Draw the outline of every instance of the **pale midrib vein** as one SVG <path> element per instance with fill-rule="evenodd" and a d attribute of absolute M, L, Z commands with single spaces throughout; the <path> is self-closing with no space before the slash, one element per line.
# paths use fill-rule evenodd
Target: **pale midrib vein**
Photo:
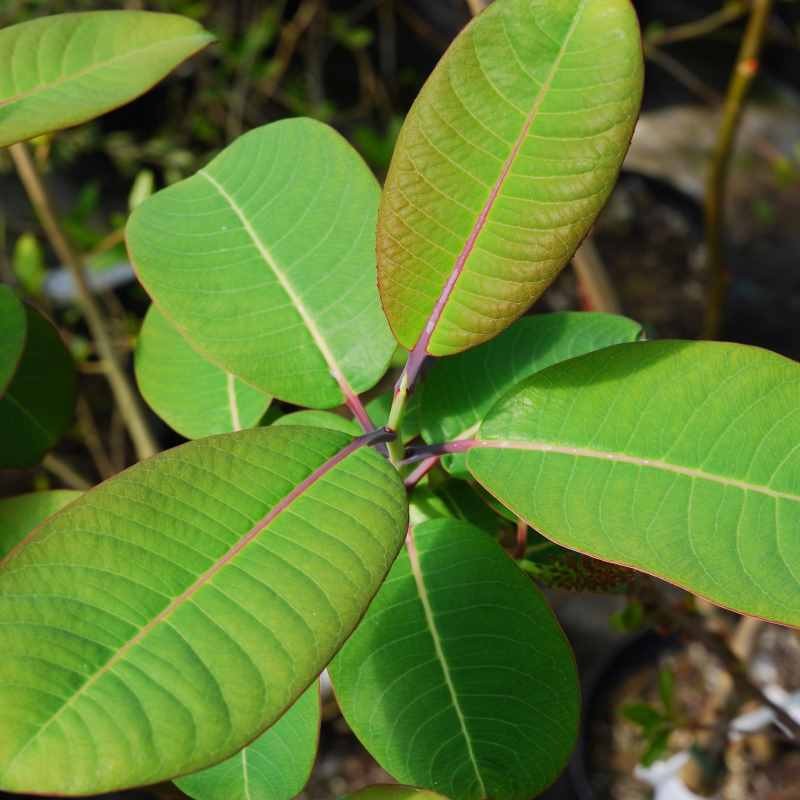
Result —
<path fill-rule="evenodd" d="M 27 91 L 0 101 L 0 110 L 14 104 L 67 84 L 110 66 L 117 62 L 138 57 L 149 50 L 157 49 L 166 45 L 173 45 L 183 40 L 211 38 L 198 33 L 166 40 L 118 55 L 101 62 L 96 62 L 83 69 L 52 82 L 39 85 Z"/>
<path fill-rule="evenodd" d="M 245 800 L 251 800 L 251 796 L 249 783 L 249 779 L 247 755 L 247 746 L 241 752 L 242 767 L 243 773 L 243 787 Z"/>
<path fill-rule="evenodd" d="M 558 53 L 546 78 L 539 89 L 532 108 L 510 153 L 502 167 L 498 178 L 491 190 L 487 200 L 470 232 L 468 237 L 438 298 L 422 332 L 412 351 L 418 354 L 427 353 L 429 344 L 449 300 L 483 229 L 498 197 L 546 97 L 585 7 L 586 0 L 582 1 L 576 12 Z"/>
<path fill-rule="evenodd" d="M 124 644 L 46 720 L 41 724 L 28 740 L 7 763 L 3 774 L 7 775 L 14 764 L 38 737 L 59 718 L 62 713 L 84 694 L 102 677 L 110 672 L 137 645 L 155 628 L 169 617 L 200 590 L 256 538 L 301 495 L 354 452 L 364 446 L 364 438 L 354 440 L 316 469 L 281 500 L 208 569 Z M 18 545 L 0 564 L 5 567 L 23 548 Z"/>
<path fill-rule="evenodd" d="M 758 493 L 772 498 L 800 502 L 800 495 L 777 491 L 763 485 L 751 483 L 738 479 L 707 472 L 701 469 L 688 467 L 657 459 L 648 459 L 612 451 L 607 451 L 541 442 L 514 441 L 510 440 L 476 440 L 470 449 L 489 449 L 522 450 L 545 453 L 552 453 L 616 463 L 620 463 L 672 473 L 746 491 Z"/>
<path fill-rule="evenodd" d="M 206 178 L 228 204 L 240 221 L 264 261 L 270 268 L 297 311 L 326 363 L 332 376 L 339 385 L 346 398 L 354 396 L 355 394 L 338 362 L 306 306 L 271 252 L 253 227 L 243 210 L 221 184 L 205 170 L 201 169 L 197 173 Z"/>
<path fill-rule="evenodd" d="M 242 429 L 235 385 L 235 376 L 229 372 L 227 375 L 227 394 L 232 427 L 233 431 L 239 431 Z"/>
<path fill-rule="evenodd" d="M 486 788 L 479 769 L 471 738 L 466 725 L 466 719 L 460 704 L 443 648 L 439 632 L 437 627 L 422 573 L 412 527 L 410 527 L 406 541 L 406 547 L 412 572 L 424 614 L 431 636 L 437 658 L 440 663 L 447 688 L 463 734 L 468 754 L 474 770 L 480 789 L 482 798 L 487 796 Z"/>

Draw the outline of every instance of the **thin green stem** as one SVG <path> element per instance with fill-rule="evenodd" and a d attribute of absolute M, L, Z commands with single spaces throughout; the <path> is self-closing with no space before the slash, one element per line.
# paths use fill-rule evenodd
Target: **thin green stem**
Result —
<path fill-rule="evenodd" d="M 748 2 L 729 2 L 721 9 L 695 21 L 672 27 L 646 36 L 646 43 L 655 46 L 661 46 L 685 41 L 707 35 L 735 21 L 745 15 L 748 9 Z"/>
<path fill-rule="evenodd" d="M 408 399 L 410 389 L 408 363 L 402 373 L 395 387 L 394 396 L 387 423 L 387 428 L 399 434 L 399 430 L 401 425 Z M 388 443 L 388 447 L 390 460 L 395 466 L 399 466 L 405 455 L 405 447 L 399 435 L 394 440 Z"/>
<path fill-rule="evenodd" d="M 707 264 L 711 282 L 706 309 L 704 328 L 705 338 L 718 339 L 722 325 L 723 311 L 727 296 L 729 277 L 725 266 L 723 236 L 725 225 L 725 205 L 728 174 L 746 98 L 758 71 L 760 54 L 763 46 L 769 18 L 773 5 L 773 0 L 753 0 L 751 12 L 733 74 L 727 92 L 723 110 L 723 117 L 707 183 L 705 208 Z"/>
<path fill-rule="evenodd" d="M 8 148 L 15 167 L 44 230 L 54 250 L 71 274 L 75 283 L 82 309 L 121 415 L 128 429 L 139 459 L 143 460 L 156 454 L 159 449 L 149 429 L 139 400 L 123 368 L 111 338 L 106 321 L 87 281 L 82 260 L 68 241 L 60 226 L 47 191 L 25 143 L 17 143 Z"/>

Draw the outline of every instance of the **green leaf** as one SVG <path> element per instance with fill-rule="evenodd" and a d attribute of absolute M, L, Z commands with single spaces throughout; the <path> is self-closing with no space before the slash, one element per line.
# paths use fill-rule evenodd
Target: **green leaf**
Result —
<path fill-rule="evenodd" d="M 356 437 L 361 433 L 361 429 L 357 423 L 331 412 L 315 410 L 303 410 L 284 415 L 271 424 L 276 427 L 287 426 L 301 426 L 339 431 Z"/>
<path fill-rule="evenodd" d="M 669 742 L 672 730 L 668 729 L 656 733 L 649 739 L 647 748 L 641 759 L 642 765 L 646 767 L 652 766 L 656 762 L 668 754 Z"/>
<path fill-rule="evenodd" d="M 145 317 L 138 341 L 135 356 L 135 374 L 140 391 L 151 408 L 175 430 L 188 438 L 196 438 L 253 427 L 257 424 L 270 404 L 270 398 L 211 363 L 198 354 L 166 319 L 155 306 L 151 306 Z"/>
<path fill-rule="evenodd" d="M 163 312 L 200 353 L 257 388 L 289 403 L 327 409 L 342 404 L 346 395 L 359 394 L 372 386 L 383 376 L 395 346 L 379 304 L 374 278 L 375 221 L 379 194 L 379 185 L 358 154 L 332 128 L 308 119 L 289 119 L 263 127 L 242 136 L 193 177 L 159 192 L 138 206 L 128 222 L 127 241 L 141 281 Z"/>
<path fill-rule="evenodd" d="M 517 319 L 544 291 L 573 254 L 610 194 L 629 144 L 640 103 L 643 79 L 642 47 L 636 15 L 630 0 L 496 0 L 456 38 L 423 88 L 402 128 L 386 182 L 378 228 L 379 285 L 383 304 L 398 342 L 418 355 L 451 355 L 490 339 Z"/>
<path fill-rule="evenodd" d="M 497 400 L 521 380 L 556 363 L 618 343 L 634 341 L 641 336 L 641 326 L 625 317 L 599 313 L 564 312 L 523 318 L 496 338 L 481 346 L 452 358 L 435 361 L 424 379 L 421 395 L 422 436 L 429 444 L 473 437 L 482 420 Z M 447 455 L 441 460 L 447 470 L 461 477 L 468 475 L 465 455 Z"/>
<path fill-rule="evenodd" d="M 659 672 L 659 694 L 663 707 L 668 715 L 674 714 L 674 673 L 668 668 L 662 668 Z"/>
<path fill-rule="evenodd" d="M 320 705 L 319 686 L 316 681 L 276 723 L 257 739 L 231 758 L 213 767 L 175 781 L 179 789 L 196 800 L 291 800 L 299 794 L 309 777 L 316 755 L 320 724 Z"/>
<path fill-rule="evenodd" d="M 18 367 L 25 345 L 27 326 L 24 306 L 13 291 L 7 286 L 0 283 L 0 398 L 2 396 Z"/>
<path fill-rule="evenodd" d="M 354 628 L 386 574 L 405 536 L 407 513 L 404 489 L 396 471 L 374 450 L 342 433 L 306 428 L 270 427 L 192 441 L 133 467 L 88 492 L 37 529 L 0 564 L 0 790 L 32 794 L 93 794 L 162 781 L 216 764 L 234 754 L 276 721 L 317 676 Z"/>
<path fill-rule="evenodd" d="M 548 538 L 568 548 L 656 575 L 735 610 L 794 625 L 800 625 L 800 446 L 800 365 L 761 349 L 721 343 L 646 342 L 620 345 L 551 367 L 522 383 L 495 406 L 480 429 L 480 446 L 470 452 L 467 466 L 489 491 Z"/>
<path fill-rule="evenodd" d="M 344 800 L 447 800 L 443 796 L 429 791 L 412 787 L 393 785 L 378 785 L 365 788 L 342 799 Z"/>
<path fill-rule="evenodd" d="M 622 712 L 623 716 L 628 720 L 646 730 L 651 729 L 664 723 L 665 719 L 657 710 L 646 704 L 630 704 L 623 707 Z"/>
<path fill-rule="evenodd" d="M 410 545 L 402 552 L 359 627 L 331 664 L 330 671 L 339 704 L 349 725 L 381 766 L 398 780 L 443 792 L 456 800 L 527 800 L 550 784 L 564 766 L 576 736 L 580 708 L 575 664 L 565 637 L 538 590 L 483 531 L 455 520 L 432 520 L 415 527 Z"/>
<path fill-rule="evenodd" d="M 79 497 L 81 492 L 66 490 L 55 490 L 30 493 L 13 497 L 0 499 L 0 559 L 4 558 L 12 548 L 18 544 L 31 530 L 52 514 Z"/>
<path fill-rule="evenodd" d="M 42 17 L 0 30 L 0 147 L 31 138 L 40 134 L 78 124 L 126 103 L 144 93 L 180 63 L 212 41 L 213 37 L 198 24 L 181 16 L 137 11 L 99 11 Z"/>
<path fill-rule="evenodd" d="M 462 520 L 480 528 L 492 536 L 498 538 L 510 527 L 507 521 L 486 504 L 475 483 L 457 479 L 447 479 L 443 481 L 431 481 L 429 477 L 426 483 L 416 486 L 409 498 L 410 508 L 410 522 L 415 525 L 430 519 L 450 518 Z"/>
<path fill-rule="evenodd" d="M 17 239 L 15 243 L 11 261 L 13 272 L 24 292 L 35 297 L 41 296 L 46 274 L 46 268 L 43 250 L 36 236 L 30 233 L 23 233 Z"/>
<path fill-rule="evenodd" d="M 16 371 L 0 400 L 0 468 L 21 468 L 35 466 L 47 451 L 55 445 L 72 422 L 76 398 L 76 378 L 73 360 L 53 325 L 30 307 L 24 305 L 26 339 L 23 353 Z"/>

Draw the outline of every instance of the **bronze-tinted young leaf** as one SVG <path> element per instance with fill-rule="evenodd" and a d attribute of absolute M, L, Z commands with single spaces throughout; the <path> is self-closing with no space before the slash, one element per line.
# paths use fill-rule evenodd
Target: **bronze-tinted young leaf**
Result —
<path fill-rule="evenodd" d="M 478 433 L 478 446 L 469 453 L 467 465 L 477 479 L 515 513 L 558 544 L 662 577 L 726 607 L 800 627 L 800 365 L 766 350 L 730 344 L 702 342 L 644 342 L 615 346 L 554 366 L 526 380 L 494 406 Z"/>
<path fill-rule="evenodd" d="M 405 492 L 395 469 L 363 441 L 332 430 L 284 427 L 256 429 L 194 441 L 136 465 L 92 490 L 36 528 L 0 564 L 0 790 L 45 795 L 91 794 L 156 782 L 208 767 L 233 755 L 271 725 L 312 682 L 355 627 L 402 544 L 407 522 Z"/>
<path fill-rule="evenodd" d="M 175 781 L 178 788 L 195 800 L 291 800 L 298 795 L 307 781 L 316 756 L 320 725 L 320 700 L 319 683 L 315 682 L 272 727 L 230 759 L 200 772 L 189 775 Z"/>
<path fill-rule="evenodd" d="M 76 398 L 76 378 L 73 360 L 53 325 L 34 309 L 24 305 L 26 333 L 24 350 L 13 378 L 0 398 L 0 468 L 22 468 L 36 465 L 47 451 L 57 443 L 72 421 Z"/>
<path fill-rule="evenodd" d="M 344 717 L 373 756 L 397 780 L 435 790 L 457 800 L 528 800 L 549 785 L 564 766 L 576 738 L 580 702 L 575 665 L 568 643 L 541 594 L 495 542 L 476 527 L 451 519 L 438 519 L 417 525 L 360 625 L 331 664 L 330 673 Z"/>
<path fill-rule="evenodd" d="M 285 401 L 318 409 L 341 405 L 347 396 L 369 390 L 385 372 L 395 346 L 380 306 L 375 281 L 375 222 L 380 189 L 373 175 L 355 150 L 330 127 L 308 119 L 288 119 L 251 131 L 238 139 L 197 174 L 152 196 L 136 208 L 127 226 L 128 245 L 140 278 L 160 309 L 198 352 L 259 390 Z"/>
<path fill-rule="evenodd" d="M 401 131 L 383 194 L 378 229 L 379 286 L 384 307 L 398 342 L 420 354 L 450 355 L 486 341 L 511 324 L 541 295 L 575 251 L 611 191 L 630 140 L 641 99 L 643 72 L 641 41 L 636 16 L 630 0 L 495 0 L 453 43 L 421 91 Z"/>
<path fill-rule="evenodd" d="M 82 494 L 78 491 L 64 490 L 53 490 L 36 492 L 0 499 L 0 559 L 4 558 L 11 549 L 15 546 L 37 525 L 67 504 L 78 498 Z"/>
<path fill-rule="evenodd" d="M 0 147 L 31 138 L 43 133 L 78 124 L 128 102 L 143 93 L 160 80 L 178 64 L 212 41 L 213 37 L 192 20 L 176 15 L 134 11 L 99 11 L 46 16 L 0 30 Z"/>

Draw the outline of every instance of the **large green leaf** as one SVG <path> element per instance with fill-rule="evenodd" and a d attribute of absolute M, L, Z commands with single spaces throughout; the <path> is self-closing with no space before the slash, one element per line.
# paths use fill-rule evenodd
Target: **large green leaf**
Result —
<path fill-rule="evenodd" d="M 72 421 L 76 398 L 76 378 L 73 360 L 53 325 L 27 304 L 24 308 L 26 328 L 26 336 L 24 350 L 16 371 L 0 400 L 0 468 L 22 468 L 36 465 L 47 451 L 57 443 Z"/>
<path fill-rule="evenodd" d="M 230 757 L 274 722 L 310 684 L 354 628 L 390 566 L 404 537 L 407 515 L 405 493 L 396 471 L 374 450 L 344 434 L 315 428 L 258 428 L 191 442 L 137 465 L 87 493 L 39 527 L 0 563 L 0 790 L 38 794 L 91 794 L 159 781 L 202 769 Z"/>
<path fill-rule="evenodd" d="M 7 286 L 0 283 L 0 398 L 16 371 L 24 349 L 27 328 L 24 307 L 13 291 Z"/>
<path fill-rule="evenodd" d="M 231 758 L 211 768 L 177 780 L 176 785 L 185 793 L 196 800 L 291 800 L 298 795 L 307 781 L 316 756 L 320 724 L 320 703 L 319 686 L 316 681 L 276 723 L 257 739 Z"/>
<path fill-rule="evenodd" d="M 757 348 L 715 343 L 647 342 L 620 345 L 560 364 L 535 375 L 516 388 L 491 411 L 479 433 L 480 446 L 469 453 L 468 467 L 486 488 L 539 531 L 561 545 L 660 576 L 726 607 L 793 625 L 800 623 L 800 365 Z"/>
<path fill-rule="evenodd" d="M 138 385 L 147 403 L 174 429 L 188 438 L 196 438 L 239 430 L 255 426 L 269 407 L 270 398 L 206 360 L 190 346 L 155 306 L 151 306 L 145 317 L 138 341 L 135 357 L 135 372 Z"/>
<path fill-rule="evenodd" d="M 0 559 L 4 558 L 12 548 L 18 544 L 35 526 L 60 509 L 80 496 L 80 492 L 68 490 L 55 490 L 30 493 L 13 497 L 0 499 Z"/>
<path fill-rule="evenodd" d="M 576 671 L 570 648 L 553 615 L 537 589 L 483 531 L 455 520 L 432 520 L 417 526 L 359 627 L 331 664 L 330 672 L 339 703 L 350 726 L 378 762 L 397 780 L 439 791 L 456 800 L 528 800 L 552 782 L 566 762 L 576 735 L 580 707 Z"/>
<path fill-rule="evenodd" d="M 544 291 L 577 248 L 610 193 L 630 141 L 641 98 L 643 75 L 641 39 L 631 0 L 497 0 L 459 35 L 422 89 L 400 133 L 381 203 L 378 236 L 379 285 L 383 304 L 398 342 L 420 355 L 450 355 L 488 340 L 516 320 Z"/>
<path fill-rule="evenodd" d="M 332 128 L 308 119 L 289 119 L 254 130 L 243 136 L 194 176 L 159 193 L 138 206 L 128 224 L 127 239 L 141 281 L 164 313 L 201 353 L 254 386 L 287 402 L 318 408 L 332 407 L 374 385 L 385 371 L 395 346 L 380 307 L 375 284 L 375 222 L 379 193 L 378 183 L 358 154 Z"/>
<path fill-rule="evenodd" d="M 377 785 L 365 788 L 353 794 L 347 796 L 344 800 L 447 800 L 440 795 L 426 790 L 411 787 L 394 785 Z"/>
<path fill-rule="evenodd" d="M 212 41 L 213 37 L 197 23 L 181 16 L 137 11 L 102 11 L 58 15 L 36 19 L 0 30 L 0 147 L 28 139 L 43 133 L 81 123 L 123 104 L 142 94 L 160 80 L 178 64 Z"/>
<path fill-rule="evenodd" d="M 641 326 L 625 317 L 599 313 L 564 312 L 523 318 L 496 338 L 479 347 L 451 358 L 436 361 L 424 378 L 421 395 L 422 436 L 430 443 L 445 442 L 474 436 L 482 419 L 499 398 L 521 380 L 555 363 L 611 345 L 637 339 L 641 334 Z M 443 464 L 451 473 L 467 475 L 465 456 L 456 454 L 444 457 Z"/>

